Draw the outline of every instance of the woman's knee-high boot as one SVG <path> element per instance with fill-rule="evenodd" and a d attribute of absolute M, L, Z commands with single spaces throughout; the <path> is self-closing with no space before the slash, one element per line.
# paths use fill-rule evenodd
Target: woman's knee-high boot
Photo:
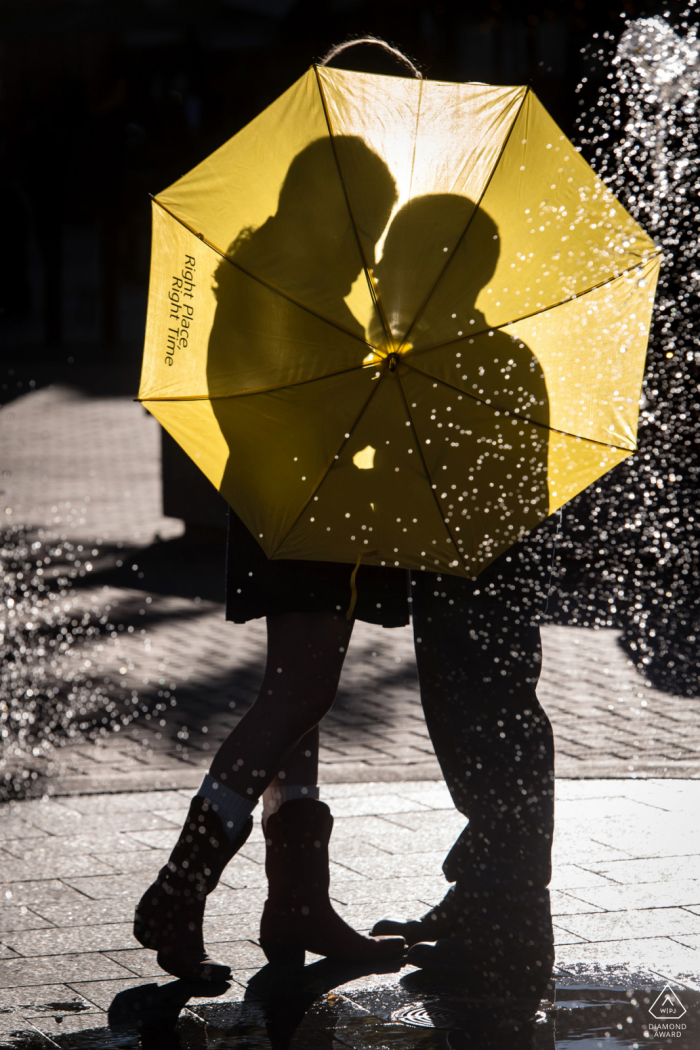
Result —
<path fill-rule="evenodd" d="M 211 959 L 204 946 L 202 927 L 206 896 L 214 890 L 225 867 L 246 841 L 252 828 L 252 817 L 248 819 L 235 842 L 230 841 L 217 815 L 206 798 L 194 796 L 186 821 L 168 862 L 160 871 L 155 881 L 144 894 L 136 908 L 134 935 L 143 946 L 158 951 L 158 964 L 167 972 L 181 978 L 223 980 L 230 976 L 230 966 Z"/>
<path fill-rule="evenodd" d="M 374 961 L 401 955 L 406 945 L 402 936 L 372 937 L 358 933 L 335 912 L 329 898 L 329 861 L 328 848 L 333 822 L 329 808 L 325 803 L 311 799 L 288 800 L 266 822 L 266 871 L 270 890 L 261 921 L 260 943 L 270 962 L 303 965 L 305 952 L 357 961 Z"/>

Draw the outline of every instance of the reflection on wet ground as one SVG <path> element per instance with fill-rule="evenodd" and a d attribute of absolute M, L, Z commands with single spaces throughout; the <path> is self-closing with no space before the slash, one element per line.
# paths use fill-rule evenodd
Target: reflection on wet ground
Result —
<path fill-rule="evenodd" d="M 0 1010 L 5 1016 L 3 1050 L 36 1050 L 56 1046 L 70 1050 L 276 1050 L 526 1050 L 634 1050 L 672 1045 L 687 1050 L 700 1047 L 700 989 L 665 984 L 659 975 L 601 972 L 577 975 L 560 973 L 542 984 L 531 998 L 495 994 L 495 989 L 477 989 L 469 979 L 402 969 L 401 963 L 387 964 L 385 971 L 369 973 L 366 966 L 322 960 L 297 971 L 268 965 L 251 977 L 245 992 L 232 983 L 204 987 L 180 980 L 142 981 L 117 993 L 108 1009 L 108 1027 L 72 1026 L 84 1006 L 78 1002 L 56 1002 L 32 1007 L 33 1018 L 24 1017 L 22 1028 L 11 1032 L 10 1010 Z M 52 1015 L 55 1027 L 49 1036 L 41 1013 Z"/>

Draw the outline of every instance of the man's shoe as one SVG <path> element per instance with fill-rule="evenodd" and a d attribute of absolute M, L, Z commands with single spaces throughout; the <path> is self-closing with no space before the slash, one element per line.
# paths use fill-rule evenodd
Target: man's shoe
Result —
<path fill-rule="evenodd" d="M 433 944 L 417 943 L 410 948 L 407 958 L 408 963 L 423 969 L 465 975 L 494 985 L 494 990 L 510 995 L 535 995 L 544 993 L 554 962 L 553 935 L 548 890 L 515 895 L 501 895 L 473 911 L 468 929 L 438 940 Z"/>
<path fill-rule="evenodd" d="M 373 936 L 392 935 L 403 936 L 409 947 L 422 941 L 433 941 L 450 936 L 458 929 L 465 925 L 470 905 L 469 897 L 455 885 L 450 888 L 442 901 L 417 920 L 403 922 L 389 919 L 380 920 L 374 926 L 371 932 Z"/>

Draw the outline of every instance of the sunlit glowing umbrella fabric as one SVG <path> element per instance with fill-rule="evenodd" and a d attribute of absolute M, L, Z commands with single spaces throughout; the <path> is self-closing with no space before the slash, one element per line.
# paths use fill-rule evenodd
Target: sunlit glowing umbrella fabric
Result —
<path fill-rule="evenodd" d="M 153 249 L 148 319 L 140 398 L 222 493 L 271 558 L 373 562 L 474 576 L 518 538 L 634 451 L 640 393 L 659 256 L 656 246 L 604 186 L 528 89 L 387 77 L 314 67 L 254 121 L 153 201 Z"/>

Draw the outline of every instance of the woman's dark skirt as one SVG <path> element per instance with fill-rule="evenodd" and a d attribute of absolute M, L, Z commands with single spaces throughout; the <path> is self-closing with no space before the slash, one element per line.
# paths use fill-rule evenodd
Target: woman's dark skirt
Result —
<path fill-rule="evenodd" d="M 351 576 L 354 566 L 348 563 L 290 560 L 269 560 L 256 540 L 234 512 L 229 510 L 226 576 L 226 618 L 237 623 L 277 614 L 298 612 L 329 611 L 345 613 L 351 602 Z M 408 573 L 403 569 L 361 565 L 356 577 L 357 595 L 354 618 L 385 627 L 399 627 L 409 623 Z"/>

